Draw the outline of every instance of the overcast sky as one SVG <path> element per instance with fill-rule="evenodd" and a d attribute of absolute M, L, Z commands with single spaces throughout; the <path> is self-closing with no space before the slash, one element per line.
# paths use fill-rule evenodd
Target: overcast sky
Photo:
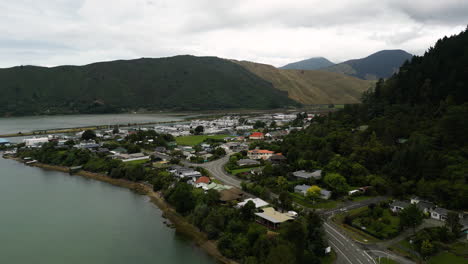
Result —
<path fill-rule="evenodd" d="M 322 56 L 336 62 L 363 57 L 382 49 L 403 49 L 414 54 L 421 54 L 439 38 L 461 32 L 468 24 L 468 0 L 267 0 L 29 0 L 1 0 L 0 5 L 0 68 L 18 65 L 35 65 L 52 66 L 66 64 L 80 65 L 103 60 L 128 59 L 143 57 L 162 57 L 182 54 L 207 55 L 272 64 L 278 66 L 294 61 L 317 56 Z"/>

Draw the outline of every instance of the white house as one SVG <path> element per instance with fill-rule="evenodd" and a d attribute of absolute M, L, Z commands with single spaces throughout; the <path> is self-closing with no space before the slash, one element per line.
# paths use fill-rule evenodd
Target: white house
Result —
<path fill-rule="evenodd" d="M 431 218 L 441 221 L 445 221 L 449 212 L 449 210 L 443 208 L 437 207 L 431 211 Z"/>

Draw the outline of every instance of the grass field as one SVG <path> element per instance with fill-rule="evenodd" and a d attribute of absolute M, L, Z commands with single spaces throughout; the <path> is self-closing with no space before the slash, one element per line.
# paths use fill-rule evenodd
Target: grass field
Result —
<path fill-rule="evenodd" d="M 137 160 L 133 161 L 125 162 L 125 164 L 129 164 L 134 165 L 139 164 L 143 164 L 149 161 L 149 159 L 145 159 L 143 160 Z"/>
<path fill-rule="evenodd" d="M 194 146 L 199 144 L 209 138 L 214 139 L 223 139 L 227 137 L 229 137 L 229 135 L 212 135 L 214 136 L 206 135 L 195 135 L 191 136 L 186 136 L 176 137 L 176 141 L 178 145 Z"/>
<path fill-rule="evenodd" d="M 443 252 L 431 258 L 430 257 L 427 263 L 432 264 L 464 264 L 468 263 L 468 260 L 464 259 L 466 258 L 461 257 L 449 252 Z"/>
<path fill-rule="evenodd" d="M 231 174 L 235 175 L 239 173 L 246 172 L 248 172 L 256 168 L 259 168 L 257 167 L 252 167 L 248 168 L 244 168 L 236 169 L 230 171 Z"/>
<path fill-rule="evenodd" d="M 315 203 L 314 203 L 310 200 L 300 194 L 296 193 L 291 193 L 292 199 L 297 203 L 301 205 L 306 207 L 319 209 L 320 208 L 327 209 L 331 209 L 337 207 L 340 203 L 341 202 L 329 200 L 322 200 Z"/>

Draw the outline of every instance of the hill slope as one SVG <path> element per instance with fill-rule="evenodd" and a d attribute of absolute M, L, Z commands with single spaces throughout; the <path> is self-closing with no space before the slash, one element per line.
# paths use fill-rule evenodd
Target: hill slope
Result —
<path fill-rule="evenodd" d="M 363 80 L 337 73 L 317 71 L 289 70 L 284 70 L 278 69 L 270 65 L 256 63 L 245 61 L 235 61 L 250 71 L 262 78 L 272 83 L 277 89 L 288 92 L 290 98 L 295 100 L 303 104 L 337 104 L 358 103 L 361 97 L 361 94 L 372 86 L 373 82 Z"/>
<path fill-rule="evenodd" d="M 335 64 L 327 59 L 322 57 L 314 57 L 316 58 L 312 58 L 288 64 L 282 67 L 279 68 L 282 69 L 288 69 L 307 70 L 315 70 L 323 68 L 329 67 Z"/>
<path fill-rule="evenodd" d="M 320 69 L 320 70 L 345 74 L 367 80 L 376 80 L 380 78 L 387 78 L 398 71 L 398 68 L 407 60 L 411 60 L 412 55 L 402 50 L 382 50 L 361 59 L 350 60 L 328 67 Z"/>
<path fill-rule="evenodd" d="M 109 112 L 141 108 L 150 109 L 172 109 L 187 110 L 241 108 L 274 108 L 299 104 L 287 97 L 287 93 L 277 90 L 268 82 L 230 61 L 212 57 L 177 56 L 168 58 L 104 62 L 81 66 L 63 66 L 51 68 L 28 66 L 0 69 L 0 115 L 11 114 L 65 113 L 86 113 Z"/>

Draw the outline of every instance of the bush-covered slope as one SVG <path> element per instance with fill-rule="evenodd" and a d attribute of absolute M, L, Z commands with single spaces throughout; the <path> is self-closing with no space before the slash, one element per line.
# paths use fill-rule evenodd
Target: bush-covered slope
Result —
<path fill-rule="evenodd" d="M 303 104 L 337 104 L 358 103 L 363 92 L 370 88 L 373 82 L 363 80 L 346 75 L 329 72 L 300 70 L 286 70 L 278 69 L 270 65 L 256 63 L 244 61 L 240 61 L 239 64 L 260 77 L 270 82 L 278 89 L 287 92 L 290 98 L 295 100 Z"/>
<path fill-rule="evenodd" d="M 272 85 L 238 65 L 230 61 L 212 57 L 177 56 L 168 58 L 104 62 L 81 66 L 63 66 L 51 68 L 28 66 L 0 69 L 0 115 L 10 114 L 65 113 L 81 113 L 112 112 L 141 108 L 150 109 L 168 109 L 191 110 L 241 108 L 274 108 L 298 104 L 287 97 L 287 93 L 276 89 Z"/>
<path fill-rule="evenodd" d="M 398 68 L 407 60 L 411 59 L 412 55 L 402 50 L 383 50 L 370 55 L 368 57 L 346 61 L 332 66 L 320 69 L 320 70 L 340 73 L 368 80 L 376 80 L 380 78 L 387 78 L 398 71 Z"/>
<path fill-rule="evenodd" d="M 345 179 L 338 187 L 345 190 L 350 186 L 374 186 L 379 193 L 389 193 L 401 199 L 406 199 L 415 194 L 449 209 L 467 210 L 468 205 L 468 38 L 468 30 L 458 35 L 441 39 L 421 57 L 416 57 L 401 67 L 398 73 L 387 80 L 377 82 L 375 88 L 364 94 L 362 105 L 348 105 L 341 111 L 331 113 L 328 117 L 315 119 L 318 124 L 311 125 L 307 130 L 293 133 L 285 139 L 281 151 L 295 167 L 293 169 L 309 169 L 322 168 L 328 173 L 340 173 Z"/>
<path fill-rule="evenodd" d="M 332 66 L 334 63 L 325 58 L 321 57 L 314 57 L 316 58 L 312 58 L 296 62 L 291 63 L 284 66 L 280 67 L 280 69 L 287 69 L 308 70 L 315 70 Z"/>

